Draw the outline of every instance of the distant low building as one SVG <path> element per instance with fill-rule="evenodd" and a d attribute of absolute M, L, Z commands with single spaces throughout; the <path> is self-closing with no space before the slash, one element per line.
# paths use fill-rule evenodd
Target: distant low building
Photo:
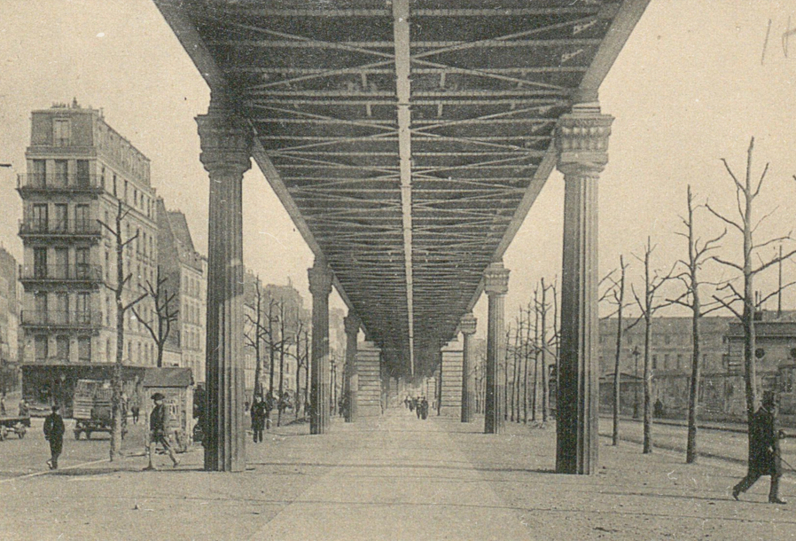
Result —
<path fill-rule="evenodd" d="M 658 317 L 653 320 L 650 348 L 650 361 L 653 374 L 653 403 L 660 399 L 667 416 L 683 417 L 687 411 L 693 346 L 691 317 Z M 702 389 L 699 398 L 703 413 L 722 417 L 730 414 L 729 404 L 734 390 L 728 386 L 728 356 L 727 333 L 734 319 L 729 317 L 705 317 L 700 320 Z M 642 398 L 645 330 L 644 323 L 640 322 L 624 333 L 620 358 L 621 412 L 628 414 L 637 410 L 642 406 L 636 405 Z M 615 365 L 617 318 L 608 318 L 600 321 L 599 360 L 601 375 L 601 407 L 604 412 L 611 409 L 613 402 L 613 378 Z M 624 325 L 630 324 L 634 320 L 627 318 Z"/>

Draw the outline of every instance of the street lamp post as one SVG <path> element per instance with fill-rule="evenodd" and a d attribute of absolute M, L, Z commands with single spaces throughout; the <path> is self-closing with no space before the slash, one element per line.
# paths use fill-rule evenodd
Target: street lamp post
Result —
<path fill-rule="evenodd" d="M 635 375 L 634 397 L 633 414 L 634 419 L 639 419 L 639 388 L 638 363 L 640 352 L 638 346 L 635 346 L 632 352 L 635 362 L 635 367 L 634 371 Z"/>

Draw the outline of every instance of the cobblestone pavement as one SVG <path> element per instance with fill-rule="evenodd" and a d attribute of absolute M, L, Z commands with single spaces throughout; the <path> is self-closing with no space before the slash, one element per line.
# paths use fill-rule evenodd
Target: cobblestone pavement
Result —
<path fill-rule="evenodd" d="M 146 458 L 131 456 L 112 464 L 88 453 L 86 466 L 76 458 L 55 474 L 18 469 L 0 476 L 0 539 L 267 539 L 271 540 L 362 539 L 416 540 L 559 539 L 796 539 L 796 524 L 791 507 L 766 504 L 767 478 L 736 502 L 730 497 L 730 488 L 744 473 L 741 465 L 703 458 L 698 465 L 684 465 L 682 455 L 664 451 L 642 456 L 638 444 L 622 442 L 619 447 L 600 446 L 600 471 L 591 477 L 554 475 L 554 425 L 543 428 L 509 424 L 505 435 L 483 435 L 481 421 L 467 425 L 442 417 L 418 420 L 406 410 L 390 410 L 376 422 L 349 425 L 335 418 L 329 435 L 309 436 L 306 424 L 296 424 L 271 430 L 263 444 L 248 443 L 249 469 L 240 475 L 201 472 L 201 447 L 188 452 L 177 470 L 167 467 L 168 457 L 157 457 L 160 472 L 142 472 Z M 25 440 L 0 442 L 0 459 L 14 454 L 8 446 L 21 443 L 43 445 Z M 796 486 L 788 481 L 783 488 L 783 496 L 796 495 Z M 97 443 L 96 451 L 107 453 L 107 441 Z"/>

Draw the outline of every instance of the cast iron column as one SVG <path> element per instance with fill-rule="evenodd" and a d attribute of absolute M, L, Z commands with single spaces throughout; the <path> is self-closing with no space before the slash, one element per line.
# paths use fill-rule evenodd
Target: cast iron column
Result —
<path fill-rule="evenodd" d="M 599 104 L 595 102 L 574 105 L 571 113 L 561 117 L 557 129 L 556 144 L 559 151 L 558 168 L 564 175 L 565 185 L 561 312 L 561 357 L 558 364 L 557 431 L 556 471 L 560 473 L 589 474 L 596 472 L 598 460 L 599 369 L 598 358 L 598 257 L 597 188 L 599 175 L 608 161 L 607 150 L 612 116 L 600 114 Z"/>
<path fill-rule="evenodd" d="M 348 316 L 344 318 L 344 326 L 347 339 L 346 344 L 346 364 L 345 391 L 348 397 L 348 409 L 345 415 L 346 422 L 353 422 L 356 420 L 358 387 L 358 376 L 356 364 L 357 342 L 358 334 L 361 324 L 360 319 L 354 314 L 350 312 Z"/>
<path fill-rule="evenodd" d="M 486 387 L 485 412 L 485 434 L 498 434 L 502 432 L 504 427 L 504 396 L 505 392 L 503 372 L 505 368 L 504 306 L 504 298 L 508 288 L 509 270 L 504 268 L 502 262 L 494 262 L 486 268 L 484 275 L 484 289 L 488 296 L 488 325 L 487 348 Z"/>
<path fill-rule="evenodd" d="M 460 323 L 460 329 L 463 335 L 463 353 L 462 376 L 461 411 L 461 422 L 468 423 L 472 421 L 475 401 L 474 391 L 475 389 L 475 376 L 472 364 L 472 336 L 476 331 L 477 325 L 477 321 L 472 313 L 468 313 L 462 319 Z"/>
<path fill-rule="evenodd" d="M 308 270 L 309 288 L 313 298 L 312 319 L 312 366 L 310 434 L 322 434 L 327 433 L 330 421 L 329 340 L 329 297 L 332 287 L 332 273 L 325 261 L 316 259 L 313 267 Z"/>
<path fill-rule="evenodd" d="M 196 117 L 201 143 L 201 160 L 210 177 L 209 209 L 206 352 L 207 350 L 206 375 L 207 402 L 205 411 L 204 468 L 210 471 L 243 471 L 245 467 L 245 428 L 243 423 L 244 373 L 242 349 L 243 339 L 242 184 L 243 174 L 250 168 L 251 132 L 248 126 L 230 111 L 212 101 L 207 114 Z"/>

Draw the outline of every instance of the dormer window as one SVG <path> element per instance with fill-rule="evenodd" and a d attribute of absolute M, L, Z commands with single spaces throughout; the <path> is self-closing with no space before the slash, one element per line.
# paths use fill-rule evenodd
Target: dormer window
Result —
<path fill-rule="evenodd" d="M 53 132 L 54 146 L 59 147 L 65 147 L 70 145 L 71 133 L 70 119 L 54 119 L 53 124 Z"/>

